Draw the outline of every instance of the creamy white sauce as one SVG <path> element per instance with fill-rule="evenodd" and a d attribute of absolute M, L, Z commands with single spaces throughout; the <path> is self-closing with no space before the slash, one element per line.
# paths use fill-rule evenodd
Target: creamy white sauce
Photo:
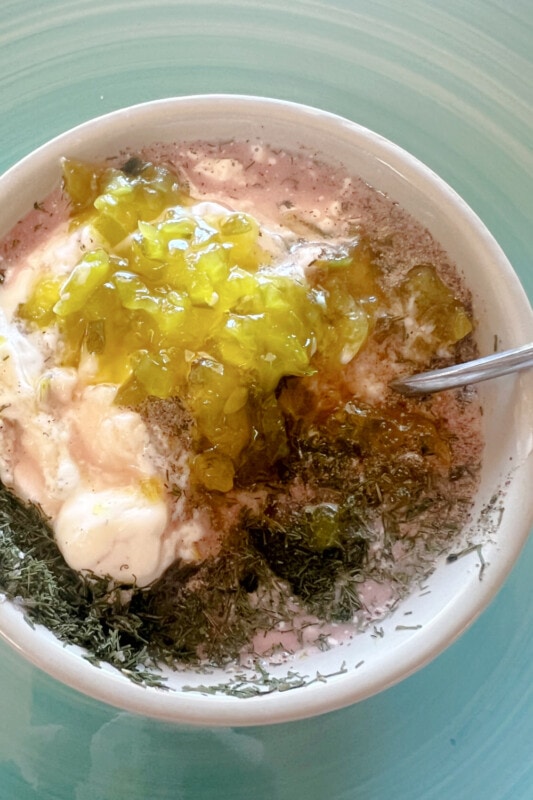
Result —
<path fill-rule="evenodd" d="M 83 488 L 72 493 L 62 505 L 54 521 L 56 542 L 72 568 L 79 571 L 89 569 L 100 575 L 109 575 L 126 583 L 137 582 L 144 586 L 159 575 L 162 567 L 167 566 L 162 548 L 162 538 L 168 523 L 168 511 L 165 501 L 147 499 L 139 486 L 132 485 L 96 491 Z"/>
<path fill-rule="evenodd" d="M 114 405 L 117 386 L 110 384 L 92 385 L 96 369 L 95 357 L 85 357 L 77 370 L 52 366 L 59 343 L 54 329 L 22 334 L 14 317 L 18 306 L 29 298 L 35 282 L 43 273 L 67 275 L 87 250 L 99 246 L 88 227 L 69 232 L 67 223 L 60 223 L 46 241 L 26 254 L 8 272 L 0 297 L 0 405 L 3 409 L 0 421 L 0 478 L 23 499 L 38 504 L 51 521 L 58 546 L 68 564 L 77 571 L 84 570 L 122 582 L 146 586 L 160 576 L 177 558 L 196 562 L 205 556 L 202 540 L 214 536 L 207 516 L 197 509 L 187 515 L 165 487 L 165 465 L 152 446 L 146 426 L 139 412 Z M 304 247 L 295 246 L 296 234 L 280 225 L 274 230 L 262 226 L 260 244 L 269 254 L 272 263 L 265 267 L 304 281 L 306 267 L 323 249 L 321 242 Z M 238 166 L 233 160 L 205 161 L 197 167 L 222 182 L 235 179 Z M 217 202 L 203 201 L 191 207 L 187 212 L 204 218 L 229 212 L 232 200 L 220 197 Z M 180 488 L 186 491 L 189 481 L 188 454 L 183 454 Z"/>
<path fill-rule="evenodd" d="M 13 318 L 18 305 L 26 301 L 38 276 L 45 272 L 56 274 L 67 273 L 80 259 L 86 246 L 95 244 L 86 228 L 69 234 L 66 224 L 61 224 L 47 242 L 32 251 L 7 274 L 1 295 L 0 318 L 0 405 L 3 409 L 0 421 L 0 478 L 23 499 L 38 504 L 50 519 L 60 551 L 72 568 L 144 586 L 156 579 L 177 558 L 198 560 L 195 544 L 206 532 L 205 521 L 175 519 L 164 486 L 164 471 L 152 451 L 145 423 L 137 412 L 113 405 L 117 387 L 109 384 L 89 385 L 93 370 L 87 361 L 77 370 L 46 365 L 59 343 L 50 332 L 22 333 Z M 159 487 L 158 497 L 142 488 L 150 480 Z"/>

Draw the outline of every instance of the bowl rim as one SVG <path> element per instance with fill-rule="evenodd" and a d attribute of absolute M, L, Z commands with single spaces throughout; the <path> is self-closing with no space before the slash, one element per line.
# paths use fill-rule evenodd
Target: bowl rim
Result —
<path fill-rule="evenodd" d="M 505 559 L 490 571 L 483 587 L 474 598 L 463 597 L 462 613 L 432 620 L 421 633 L 413 631 L 395 651 L 395 664 L 373 671 L 361 670 L 353 681 L 353 671 L 337 676 L 334 681 L 315 684 L 312 691 L 275 693 L 253 698 L 213 697 L 197 693 L 173 692 L 135 685 L 105 665 L 99 670 L 80 656 L 80 648 L 66 647 L 45 630 L 36 648 L 35 632 L 23 619 L 20 609 L 10 602 L 0 604 L 0 635 L 25 658 L 57 680 L 93 698 L 126 710 L 172 722 L 214 726 L 270 724 L 319 715 L 362 700 L 399 682 L 430 662 L 469 627 L 485 608 L 505 581 L 525 542 L 533 520 L 533 506 L 524 508 L 519 521 L 520 535 L 512 539 Z M 86 121 L 56 136 L 27 155 L 0 176 L 0 197 L 12 194 L 18 183 L 34 174 L 36 169 L 65 154 L 65 149 L 78 150 L 92 133 L 103 140 L 109 132 L 125 131 L 156 116 L 161 120 L 169 119 L 176 108 L 195 113 L 231 105 L 235 114 L 253 110 L 302 120 L 324 131 L 332 131 L 346 139 L 351 138 L 372 157 L 381 161 L 423 191 L 437 194 L 442 205 L 456 216 L 460 224 L 471 232 L 504 277 L 508 303 L 520 311 L 513 323 L 513 335 L 517 340 L 523 337 L 533 338 L 533 315 L 526 293 L 502 250 L 480 219 L 461 197 L 437 174 L 409 152 L 377 133 L 342 116 L 303 104 L 269 97 L 233 94 L 202 94 L 179 96 L 152 100 L 118 109 Z M 527 472 L 533 478 L 533 461 L 529 452 Z M 523 488 L 528 484 L 522 469 Z"/>

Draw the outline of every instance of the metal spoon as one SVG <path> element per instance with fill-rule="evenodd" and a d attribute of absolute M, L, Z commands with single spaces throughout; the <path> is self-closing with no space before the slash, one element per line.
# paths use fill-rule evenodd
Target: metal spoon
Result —
<path fill-rule="evenodd" d="M 533 367 L 533 342 L 513 349 L 442 369 L 434 370 L 391 381 L 390 385 L 392 389 L 404 395 L 412 396 L 420 394 L 426 394 L 462 386 L 494 378 Z"/>

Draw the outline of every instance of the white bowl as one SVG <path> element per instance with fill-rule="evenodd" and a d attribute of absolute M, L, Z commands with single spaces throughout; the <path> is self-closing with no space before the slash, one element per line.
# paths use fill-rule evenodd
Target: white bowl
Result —
<path fill-rule="evenodd" d="M 495 596 L 518 556 L 528 534 L 533 516 L 533 460 L 532 456 L 533 374 L 523 373 L 483 384 L 479 386 L 486 442 L 481 481 L 476 501 L 475 519 L 488 508 L 495 493 L 504 488 L 503 500 L 493 513 L 484 513 L 487 521 L 482 555 L 487 565 L 479 580 L 479 555 L 475 551 L 452 564 L 440 562 L 428 582 L 429 593 L 412 595 L 382 624 L 384 636 L 374 637 L 371 629 L 346 645 L 297 660 L 292 669 L 310 677 L 338 673 L 344 661 L 343 673 L 296 689 L 243 699 L 229 696 L 184 692 L 182 686 L 228 681 L 223 671 L 201 676 L 188 671 L 169 674 L 170 691 L 137 686 L 111 667 L 97 668 L 86 661 L 77 647 L 66 647 L 44 628 L 29 628 L 19 608 L 6 601 L 0 607 L 0 632 L 24 657 L 66 684 L 114 706 L 166 720 L 208 725 L 248 725 L 286 721 L 323 713 L 358 701 L 394 684 L 428 663 L 463 632 Z M 174 98 L 147 103 L 102 116 L 61 135 L 23 159 L 0 178 L 0 237 L 31 209 L 36 198 L 42 199 L 59 183 L 62 156 L 96 160 L 124 148 L 135 149 L 154 142 L 173 142 L 182 140 L 260 137 L 273 146 L 291 149 L 301 145 L 362 178 L 391 197 L 428 228 L 447 251 L 473 293 L 477 343 L 482 353 L 491 353 L 496 335 L 501 350 L 533 341 L 533 315 L 526 296 L 507 259 L 486 228 L 461 198 L 426 166 L 386 139 L 344 118 L 293 103 L 254 97 L 216 95 Z M 271 668 L 273 675 L 286 676 L 288 667 Z M 398 624 L 408 619 L 410 628 L 397 630 Z"/>

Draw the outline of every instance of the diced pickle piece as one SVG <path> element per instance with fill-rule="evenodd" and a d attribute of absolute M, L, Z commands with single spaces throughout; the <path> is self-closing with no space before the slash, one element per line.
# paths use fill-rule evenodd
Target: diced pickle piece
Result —
<path fill-rule="evenodd" d="M 228 215 L 220 226 L 220 241 L 228 245 L 230 249 L 230 257 L 233 264 L 238 264 L 246 269 L 253 271 L 257 268 L 259 261 L 268 262 L 269 258 L 260 248 L 258 242 L 259 229 L 257 221 L 249 215 L 240 212 L 236 212 Z"/>
<path fill-rule="evenodd" d="M 216 287 L 225 282 L 229 274 L 228 252 L 226 248 L 217 243 L 211 243 L 195 253 L 187 254 L 186 259 L 187 266 L 197 272 L 204 274 L 209 281 Z"/>
<path fill-rule="evenodd" d="M 64 280 L 62 277 L 45 277 L 38 282 L 34 288 L 33 292 L 27 302 L 20 305 L 18 309 L 18 314 L 22 319 L 35 324 L 41 327 L 46 327 L 54 323 L 56 319 L 54 307 L 59 299 L 61 286 Z"/>
<path fill-rule="evenodd" d="M 322 551 L 339 545 L 340 521 L 339 506 L 329 503 L 322 503 L 306 509 L 306 514 L 309 533 L 309 545 L 313 550 Z"/>
<path fill-rule="evenodd" d="M 91 320 L 113 320 L 119 313 L 120 300 L 115 283 L 111 280 L 101 284 L 98 288 L 87 300 L 83 308 L 83 313 L 86 319 Z"/>
<path fill-rule="evenodd" d="M 335 317 L 329 320 L 329 324 L 324 330 L 319 346 L 320 351 L 328 353 L 329 360 L 336 362 L 340 365 L 346 365 L 356 356 L 368 337 L 370 327 L 368 315 L 357 302 L 348 297 L 349 302 L 343 301 L 343 309 L 338 311 Z"/>
<path fill-rule="evenodd" d="M 365 242 L 359 242 L 346 252 L 340 251 L 338 256 L 327 259 L 319 259 L 314 263 L 313 280 L 315 286 L 325 292 L 324 309 L 328 322 L 319 345 L 319 349 L 330 354 L 330 359 L 344 366 L 355 357 L 366 341 L 371 330 L 372 316 L 375 310 L 384 300 L 379 280 L 379 271 L 375 264 L 371 250 Z"/>
<path fill-rule="evenodd" d="M 266 312 L 263 314 L 250 316 L 238 315 L 230 315 L 224 328 L 220 333 L 218 349 L 224 361 L 254 376 L 257 383 L 265 392 L 273 392 L 283 375 L 304 375 L 310 372 L 310 354 L 305 341 L 301 341 L 292 324 L 292 312 L 287 312 L 285 320 L 287 325 L 283 325 Z"/>
<path fill-rule="evenodd" d="M 214 450 L 210 450 L 199 454 L 193 459 L 192 468 L 192 474 L 194 478 L 208 490 L 213 491 L 228 492 L 233 486 L 234 475 L 235 473 L 233 464 L 230 458 Z"/>
<path fill-rule="evenodd" d="M 114 168 L 93 166 L 80 162 L 66 160 L 63 166 L 64 187 L 72 195 L 74 217 L 81 214 L 83 221 L 89 222 L 96 231 L 109 246 L 114 247 L 137 228 L 138 221 L 152 221 L 161 215 L 163 210 L 185 198 L 176 176 L 164 167 L 139 163 L 138 167 L 132 172 Z"/>
<path fill-rule="evenodd" d="M 105 250 L 100 249 L 85 255 L 61 286 L 59 299 L 52 309 L 58 317 L 65 317 L 72 313 L 80 311 L 97 288 L 106 281 L 111 271 L 111 259 Z"/>
<path fill-rule="evenodd" d="M 229 366 L 204 357 L 192 365 L 185 397 L 187 405 L 192 411 L 196 422 L 198 437 L 236 461 L 249 440 L 251 430 L 245 404 L 241 402 L 232 408 L 229 399 L 237 394 L 247 391 L 247 387 L 238 371 Z"/>
<path fill-rule="evenodd" d="M 137 378 L 132 375 L 120 386 L 115 397 L 115 402 L 120 405 L 134 407 L 140 405 L 148 396 L 146 390 Z"/>
<path fill-rule="evenodd" d="M 85 337 L 85 342 L 87 350 L 90 354 L 100 355 L 104 352 L 105 346 L 105 325 L 104 320 L 100 319 L 98 320 L 88 321 Z"/>
<path fill-rule="evenodd" d="M 116 286 L 119 298 L 124 309 L 131 310 L 141 310 L 151 313 L 156 313 L 160 306 L 159 299 L 153 295 L 145 282 L 134 273 L 122 270 L 115 273 L 113 277 L 113 282 Z"/>
<path fill-rule="evenodd" d="M 362 306 L 370 309 L 384 303 L 384 297 L 380 282 L 380 271 L 376 263 L 374 255 L 367 241 L 363 239 L 350 248 L 346 252 L 340 251 L 337 257 L 317 260 L 314 264 L 314 282 L 326 288 L 330 294 L 335 293 L 337 298 L 348 297 L 356 300 Z"/>
<path fill-rule="evenodd" d="M 257 291 L 258 285 L 257 279 L 245 269 L 235 266 L 230 269 L 227 279 L 222 286 L 218 288 L 220 303 L 226 311 L 234 311 L 238 314 L 238 308 L 240 304 L 245 304 L 250 302 L 250 300 Z"/>
<path fill-rule="evenodd" d="M 223 413 L 227 415 L 237 412 L 245 406 L 248 400 L 249 390 L 246 386 L 236 386 L 230 393 L 225 401 L 223 409 Z"/>
<path fill-rule="evenodd" d="M 137 380 L 146 390 L 146 394 L 163 399 L 171 396 L 174 392 L 176 381 L 172 360 L 167 353 L 163 352 L 156 355 L 146 352 L 140 351 L 137 355 L 136 364 L 134 368 L 134 374 Z"/>
<path fill-rule="evenodd" d="M 459 341 L 472 331 L 472 324 L 463 305 L 455 298 L 451 290 L 438 276 L 433 266 L 424 264 L 412 268 L 398 289 L 407 315 L 414 318 L 419 329 L 412 332 L 410 348 L 414 356 L 430 358 L 440 347 L 447 348 Z"/>
<path fill-rule="evenodd" d="M 157 270 L 157 262 L 164 263 L 168 253 L 168 249 L 165 242 L 161 236 L 158 227 L 150 223 L 138 220 L 138 230 L 134 235 L 134 242 L 139 245 L 140 252 L 146 259 L 148 276 L 151 273 L 150 266 Z"/>
<path fill-rule="evenodd" d="M 64 188 L 70 199 L 75 213 L 77 214 L 93 206 L 94 201 L 101 192 L 105 184 L 106 168 L 101 166 L 72 159 L 65 158 L 62 162 L 62 175 Z"/>
<path fill-rule="evenodd" d="M 284 416 L 275 396 L 271 394 L 263 396 L 251 393 L 248 404 L 250 429 L 251 433 L 250 440 L 240 459 L 239 475 L 243 477 L 243 481 L 249 480 L 251 475 L 255 481 L 261 477 L 267 477 L 272 465 L 288 455 L 289 451 Z"/>
<path fill-rule="evenodd" d="M 363 457 L 377 453 L 387 458 L 403 452 L 424 456 L 433 455 L 446 466 L 450 460 L 450 448 L 448 443 L 438 430 L 435 422 L 430 417 L 397 409 L 381 413 L 378 409 L 373 409 L 365 405 L 348 402 L 342 411 L 334 414 L 328 422 L 331 432 L 338 436 L 340 435 L 348 441 L 353 441 Z"/>

